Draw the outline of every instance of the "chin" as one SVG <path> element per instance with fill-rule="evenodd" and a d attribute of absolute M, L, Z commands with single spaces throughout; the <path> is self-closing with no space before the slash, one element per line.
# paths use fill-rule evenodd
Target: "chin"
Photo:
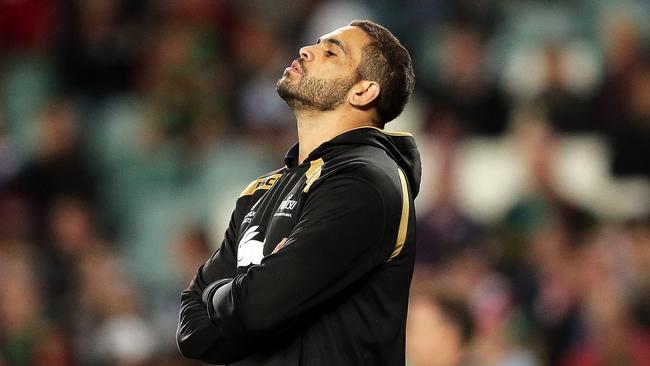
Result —
<path fill-rule="evenodd" d="M 277 82 L 276 87 L 276 92 L 278 93 L 280 97 L 286 101 L 293 99 L 295 97 L 293 92 L 289 86 L 290 82 L 286 77 L 287 76 L 284 76 Z"/>

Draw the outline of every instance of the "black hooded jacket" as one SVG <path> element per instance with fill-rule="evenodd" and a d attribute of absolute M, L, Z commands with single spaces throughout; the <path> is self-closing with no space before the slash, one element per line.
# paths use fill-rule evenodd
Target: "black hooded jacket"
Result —
<path fill-rule="evenodd" d="M 418 150 L 410 134 L 389 132 L 372 127 L 362 127 L 347 131 L 319 146 L 299 165 L 297 144 L 287 154 L 285 167 L 253 181 L 242 193 L 238 200 L 222 245 L 199 269 L 188 289 L 182 292 L 177 342 L 182 355 L 211 363 L 234 365 L 322 366 L 405 365 L 405 329 L 409 287 L 413 269 L 415 244 L 415 214 L 413 201 L 419 190 L 421 168 Z"/>

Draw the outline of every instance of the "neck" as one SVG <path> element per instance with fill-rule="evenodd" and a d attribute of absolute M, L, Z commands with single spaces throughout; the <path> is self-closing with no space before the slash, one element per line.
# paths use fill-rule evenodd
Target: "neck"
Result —
<path fill-rule="evenodd" d="M 373 126 L 372 122 L 367 120 L 367 118 L 362 118 L 354 113 L 342 113 L 338 110 L 328 112 L 312 111 L 296 111 L 297 126 L 299 145 L 299 162 L 302 163 L 312 151 L 323 143 L 348 130 L 359 127 L 366 126 Z"/>

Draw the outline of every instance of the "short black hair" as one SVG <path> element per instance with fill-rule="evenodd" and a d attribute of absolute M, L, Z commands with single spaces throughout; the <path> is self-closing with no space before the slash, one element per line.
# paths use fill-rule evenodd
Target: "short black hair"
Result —
<path fill-rule="evenodd" d="M 379 84 L 381 91 L 375 103 L 379 123 L 384 124 L 396 118 L 403 110 L 413 90 L 415 82 L 414 71 L 410 54 L 395 36 L 387 28 L 368 20 L 353 20 L 349 25 L 361 28 L 372 40 L 368 45 L 364 47 L 363 58 L 359 66 L 358 71 L 362 79 L 375 81 Z"/>

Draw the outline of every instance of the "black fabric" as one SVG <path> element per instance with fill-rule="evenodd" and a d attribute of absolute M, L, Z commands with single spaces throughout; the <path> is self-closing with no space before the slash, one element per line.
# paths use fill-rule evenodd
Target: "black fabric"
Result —
<path fill-rule="evenodd" d="M 254 181 L 238 200 L 222 245 L 199 270 L 191 285 L 182 295 L 177 340 L 180 351 L 186 356 L 210 363 L 237 365 L 405 365 L 405 326 L 409 286 L 413 270 L 415 215 L 413 201 L 419 189 L 421 170 L 418 152 L 412 137 L 392 135 L 370 127 L 345 132 L 315 149 L 302 164 L 298 164 L 296 144 L 286 155 L 286 167 Z M 404 244 L 398 244 L 400 228 L 405 232 Z M 406 188 L 404 192 L 400 171 L 404 174 Z"/>

